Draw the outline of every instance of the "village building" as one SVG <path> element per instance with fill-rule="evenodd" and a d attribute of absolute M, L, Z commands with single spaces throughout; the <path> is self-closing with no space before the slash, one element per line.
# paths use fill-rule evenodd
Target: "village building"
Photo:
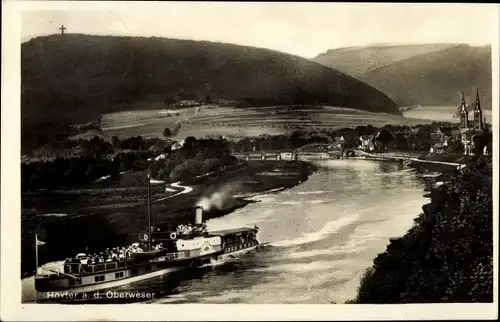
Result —
<path fill-rule="evenodd" d="M 181 149 L 183 147 L 183 143 L 185 142 L 181 141 L 183 142 L 174 142 L 171 146 L 171 150 L 173 151 Z"/>
<path fill-rule="evenodd" d="M 178 108 L 189 107 L 201 106 L 202 104 L 201 102 L 194 100 L 182 100 L 173 104 L 172 103 L 172 107 Z"/>
<path fill-rule="evenodd" d="M 449 144 L 447 140 L 443 142 L 438 142 L 432 145 L 430 149 L 430 153 L 439 154 L 446 154 L 449 146 Z"/>
<path fill-rule="evenodd" d="M 373 151 L 375 148 L 374 139 L 374 135 L 364 135 L 359 137 L 360 144 L 358 148 L 361 150 L 366 151 Z"/>
<path fill-rule="evenodd" d="M 440 127 L 431 133 L 431 140 L 433 144 L 438 143 L 443 143 L 448 141 L 456 137 L 461 133 L 459 127 Z"/>
<path fill-rule="evenodd" d="M 434 132 L 431 133 L 431 143 L 432 145 L 430 149 L 430 153 L 442 154 L 449 153 L 449 149 L 455 139 L 460 137 L 460 128 L 455 126 L 449 127 L 443 127 L 445 126 L 437 128 Z"/>
<path fill-rule="evenodd" d="M 331 142 L 333 147 L 340 149 L 342 149 L 343 148 L 345 143 L 345 139 L 343 135 L 341 135 L 333 138 L 332 142 Z"/>
<path fill-rule="evenodd" d="M 166 154 L 162 153 L 155 157 L 155 161 L 157 161 L 162 160 L 166 158 Z"/>

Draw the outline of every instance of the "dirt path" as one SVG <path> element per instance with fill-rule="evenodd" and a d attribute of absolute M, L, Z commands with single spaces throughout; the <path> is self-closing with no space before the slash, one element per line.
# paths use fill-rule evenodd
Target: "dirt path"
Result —
<path fill-rule="evenodd" d="M 177 193 L 170 196 L 165 197 L 157 199 L 154 201 L 156 202 L 165 200 L 179 195 L 188 193 L 192 191 L 193 189 L 193 188 L 188 186 L 184 186 L 180 185 L 180 182 L 176 182 L 169 185 L 172 187 L 179 188 L 183 189 L 183 190 Z"/>
<path fill-rule="evenodd" d="M 186 122 L 190 119 L 194 117 L 202 110 L 202 106 L 198 106 L 200 107 L 196 107 L 195 113 L 192 115 L 188 116 L 183 120 L 178 120 L 174 123 L 177 124 L 181 124 L 182 122 Z"/>

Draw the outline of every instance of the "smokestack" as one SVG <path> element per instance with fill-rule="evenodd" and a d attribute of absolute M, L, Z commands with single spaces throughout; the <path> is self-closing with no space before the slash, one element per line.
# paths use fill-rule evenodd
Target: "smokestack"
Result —
<path fill-rule="evenodd" d="M 201 206 L 197 206 L 195 209 L 195 224 L 198 225 L 202 225 L 203 221 L 203 216 L 202 218 L 203 212 L 203 207 Z"/>

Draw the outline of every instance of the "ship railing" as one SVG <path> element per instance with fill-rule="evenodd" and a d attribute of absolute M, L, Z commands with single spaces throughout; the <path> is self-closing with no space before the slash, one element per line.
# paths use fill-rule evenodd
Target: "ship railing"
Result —
<path fill-rule="evenodd" d="M 61 267 L 59 267 L 59 272 L 61 273 L 86 274 L 117 269 L 122 268 L 127 268 L 127 261 L 116 261 L 114 262 L 109 262 L 92 264 L 70 263 L 65 264 Z"/>
<path fill-rule="evenodd" d="M 207 235 L 208 232 L 195 232 L 187 233 L 187 234 L 175 231 L 172 231 L 168 232 L 156 232 L 152 233 L 152 239 L 156 241 L 167 240 L 172 240 L 171 236 L 172 232 L 176 234 L 176 239 L 192 239 L 196 237 L 204 236 L 208 236 Z"/>

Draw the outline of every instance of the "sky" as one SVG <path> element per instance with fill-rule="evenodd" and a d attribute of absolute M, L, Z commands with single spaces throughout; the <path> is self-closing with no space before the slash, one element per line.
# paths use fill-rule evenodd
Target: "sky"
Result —
<path fill-rule="evenodd" d="M 213 41 L 267 48 L 310 58 L 331 49 L 346 47 L 380 44 L 459 43 L 474 45 L 491 45 L 495 29 L 500 28 L 497 17 L 499 9 L 498 5 L 472 4 L 410 4 L 394 3 L 390 4 L 360 3 L 341 4 L 337 3 L 257 3 L 214 2 L 210 3 L 190 2 L 101 2 L 97 3 L 75 2 L 49 2 L 42 4 L 32 1 L 24 3 L 21 25 L 21 38 L 23 42 L 37 36 L 58 33 L 58 29 L 63 23 L 67 33 L 79 33 L 105 35 L 153 36 L 171 38 Z"/>

